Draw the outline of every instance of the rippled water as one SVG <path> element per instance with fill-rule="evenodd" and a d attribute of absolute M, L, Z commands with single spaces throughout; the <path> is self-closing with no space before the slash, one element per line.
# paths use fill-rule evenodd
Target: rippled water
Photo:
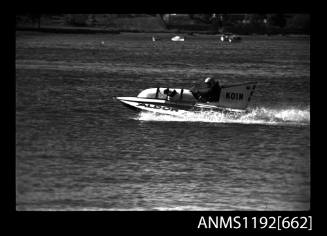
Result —
<path fill-rule="evenodd" d="M 161 35 L 162 41 L 152 42 L 149 34 L 90 35 L 25 33 L 16 32 L 16 209 L 21 210 L 308 210 L 310 206 L 310 37 L 247 36 L 241 43 L 229 44 L 218 43 L 217 36 L 188 36 L 185 42 L 172 42 L 168 40 L 172 35 Z M 174 117 L 132 111 L 113 100 L 111 96 L 135 96 L 142 90 L 153 86 L 189 88 L 193 83 L 201 81 L 205 76 L 216 76 L 222 84 L 228 84 L 252 81 L 258 82 L 248 114 L 236 117 L 207 112 L 183 117 Z"/>

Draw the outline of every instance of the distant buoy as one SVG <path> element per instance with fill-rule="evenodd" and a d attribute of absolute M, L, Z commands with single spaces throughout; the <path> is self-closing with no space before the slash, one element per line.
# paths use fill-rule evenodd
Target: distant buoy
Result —
<path fill-rule="evenodd" d="M 101 41 L 101 45 L 103 46 L 105 44 L 104 41 Z"/>

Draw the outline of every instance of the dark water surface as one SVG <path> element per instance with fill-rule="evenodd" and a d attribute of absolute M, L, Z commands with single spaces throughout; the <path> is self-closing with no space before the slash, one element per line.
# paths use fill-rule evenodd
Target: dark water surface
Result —
<path fill-rule="evenodd" d="M 162 41 L 152 42 L 149 34 L 91 35 L 75 34 L 24 33 L 16 32 L 16 210 L 23 210 L 308 210 L 310 206 L 310 37 L 248 36 L 241 43 L 220 44 L 217 36 L 188 36 L 185 42 L 172 42 L 168 40 L 172 35 L 161 35 Z M 193 83 L 201 81 L 205 76 L 215 76 L 224 84 L 257 81 L 258 85 L 250 106 L 250 113 L 239 118 L 209 113 L 180 118 L 130 111 L 114 100 L 111 96 L 136 96 L 141 90 L 155 86 L 189 88 Z"/>

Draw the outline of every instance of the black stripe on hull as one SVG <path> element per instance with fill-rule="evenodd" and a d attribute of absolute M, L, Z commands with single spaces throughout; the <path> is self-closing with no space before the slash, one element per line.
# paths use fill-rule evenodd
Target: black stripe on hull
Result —
<path fill-rule="evenodd" d="M 160 106 L 169 107 L 177 110 L 190 111 L 194 111 L 195 107 L 194 108 L 194 104 L 185 104 L 167 103 L 147 102 L 142 102 L 132 101 L 141 104 L 148 104 Z M 147 110 L 142 108 L 143 106 L 138 107 L 133 105 L 128 104 L 123 101 L 120 101 L 124 106 L 131 109 L 135 111 L 139 111 L 143 110 L 144 111 L 149 111 Z M 152 112 L 161 112 L 155 110 Z"/>
<path fill-rule="evenodd" d="M 121 102 L 124 106 L 130 109 L 135 111 L 139 111 L 143 109 L 139 108 L 138 108 L 134 106 L 128 104 L 124 102 Z"/>
<path fill-rule="evenodd" d="M 225 113 L 240 113 L 236 111 L 230 111 L 223 108 L 218 108 L 220 107 L 214 108 L 197 107 L 193 106 L 196 104 L 192 103 L 182 104 L 178 104 L 174 102 L 161 103 L 153 102 L 138 102 L 136 103 L 143 104 L 148 104 L 162 106 L 166 107 L 170 107 L 174 109 L 179 110 L 194 112 L 209 111 L 215 111 Z M 142 109 L 143 106 L 138 107 L 131 105 L 128 104 L 123 101 L 120 101 L 124 106 L 129 108 L 135 111 L 139 111 L 144 110 L 149 111 L 145 109 Z M 153 110 L 153 112 L 161 112 L 158 110 Z M 137 101 L 132 101 L 135 102 Z"/>

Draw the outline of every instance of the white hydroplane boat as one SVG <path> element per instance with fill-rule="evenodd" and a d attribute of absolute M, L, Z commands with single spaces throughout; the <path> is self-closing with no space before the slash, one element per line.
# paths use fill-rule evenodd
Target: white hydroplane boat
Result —
<path fill-rule="evenodd" d="M 241 113 L 245 112 L 253 94 L 256 86 L 256 82 L 249 82 L 247 83 L 221 86 L 219 100 L 214 102 L 204 102 L 197 99 L 189 89 L 171 88 L 161 88 L 163 87 L 145 89 L 136 96 L 138 97 L 114 97 L 114 99 L 118 100 L 128 107 L 133 109 L 149 111 L 152 112 L 179 116 L 189 112 L 214 111 L 222 112 Z"/>

